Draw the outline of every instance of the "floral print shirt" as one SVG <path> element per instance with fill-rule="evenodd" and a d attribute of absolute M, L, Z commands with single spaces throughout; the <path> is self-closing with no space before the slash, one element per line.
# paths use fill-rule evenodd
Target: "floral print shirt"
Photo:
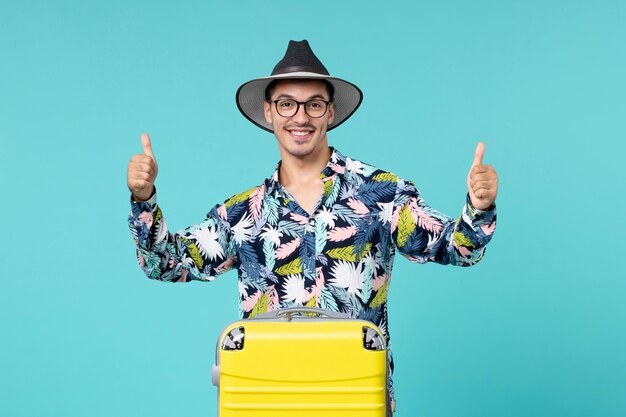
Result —
<path fill-rule="evenodd" d="M 495 228 L 496 218 L 495 207 L 485 211 L 474 209 L 467 195 L 461 216 L 455 220 L 429 207 L 413 184 L 391 173 L 343 155 L 333 148 L 330 160 L 321 173 L 324 189 L 323 196 L 311 214 L 307 213 L 278 181 L 278 169 L 260 185 L 216 205 L 202 222 L 175 233 L 169 231 L 155 195 L 146 202 L 132 202 L 128 222 L 136 244 L 139 265 L 149 278 L 169 282 L 208 281 L 233 268 L 237 268 L 239 283 L 239 316 L 248 319 L 260 313 L 288 307 L 309 306 L 348 313 L 351 317 L 367 320 L 378 326 L 390 346 L 386 304 L 396 249 L 409 260 L 419 263 L 431 262 L 467 266 L 477 263 L 482 257 Z M 394 368 L 389 347 L 389 375 Z M 389 387 L 393 404 L 393 391 L 390 378 Z"/>

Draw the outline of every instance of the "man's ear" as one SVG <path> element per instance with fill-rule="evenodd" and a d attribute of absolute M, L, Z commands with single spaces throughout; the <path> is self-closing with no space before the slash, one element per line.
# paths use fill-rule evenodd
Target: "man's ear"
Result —
<path fill-rule="evenodd" d="M 263 105 L 264 109 L 264 115 L 265 119 L 268 123 L 272 124 L 272 120 L 271 107 L 269 102 L 268 101 L 264 101 Z"/>
<path fill-rule="evenodd" d="M 329 105 L 328 114 L 329 112 L 328 123 L 329 124 L 331 124 L 333 122 L 334 118 L 334 102 L 331 102 Z"/>

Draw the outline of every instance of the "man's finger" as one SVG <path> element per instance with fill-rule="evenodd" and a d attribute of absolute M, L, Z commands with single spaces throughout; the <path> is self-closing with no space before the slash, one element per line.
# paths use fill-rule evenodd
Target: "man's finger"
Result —
<path fill-rule="evenodd" d="M 150 174 L 146 172 L 134 172 L 132 175 L 132 179 L 137 180 L 141 180 L 149 182 L 151 178 Z"/>
<path fill-rule="evenodd" d="M 497 178 L 482 178 L 478 177 L 480 178 L 474 178 L 474 179 L 470 181 L 470 186 L 475 189 L 476 184 L 481 183 L 488 183 L 497 186 L 498 180 L 497 182 Z"/>
<path fill-rule="evenodd" d="M 485 165 L 480 165 L 478 166 L 474 166 L 470 172 L 470 179 L 476 178 L 479 177 L 486 177 L 495 178 L 497 177 L 497 173 L 492 169 L 484 169 Z"/>
<path fill-rule="evenodd" d="M 470 171 L 471 176 L 472 175 L 488 173 L 494 173 L 495 175 L 495 169 L 490 165 L 486 164 L 482 164 L 480 165 L 473 165 Z"/>
<path fill-rule="evenodd" d="M 474 159 L 472 166 L 474 166 L 482 164 L 482 160 L 484 155 L 485 149 L 485 145 L 483 142 L 479 142 L 477 145 L 475 152 Z"/>
<path fill-rule="evenodd" d="M 136 162 L 131 165 L 131 168 L 136 172 L 145 172 L 151 175 L 154 173 L 154 167 L 151 165 L 147 163 L 140 162 Z"/>
<path fill-rule="evenodd" d="M 134 154 L 130 161 L 132 163 L 142 163 L 149 164 L 154 163 L 154 158 L 144 154 Z"/>
<path fill-rule="evenodd" d="M 483 189 L 490 190 L 496 188 L 494 187 L 495 183 L 491 181 L 478 181 L 471 185 L 474 192 L 478 191 L 479 189 Z"/>
<path fill-rule="evenodd" d="M 154 156 L 152 152 L 151 142 L 149 137 L 147 133 L 143 133 L 141 136 L 141 140 L 144 153 L 144 154 L 153 158 L 154 158 Z"/>

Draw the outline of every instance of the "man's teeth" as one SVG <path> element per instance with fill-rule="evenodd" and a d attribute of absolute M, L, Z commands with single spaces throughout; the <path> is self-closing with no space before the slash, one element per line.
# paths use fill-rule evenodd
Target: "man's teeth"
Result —
<path fill-rule="evenodd" d="M 292 130 L 291 133 L 296 136 L 305 136 L 309 134 L 311 132 L 309 131 L 296 131 Z"/>

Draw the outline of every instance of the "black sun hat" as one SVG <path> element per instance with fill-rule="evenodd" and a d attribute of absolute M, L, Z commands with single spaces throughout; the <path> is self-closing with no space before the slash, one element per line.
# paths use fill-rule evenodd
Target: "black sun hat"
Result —
<path fill-rule="evenodd" d="M 265 120 L 263 108 L 266 88 L 273 80 L 294 79 L 303 79 L 324 80 L 332 84 L 334 91 L 335 114 L 333 122 L 328 125 L 327 130 L 330 130 L 338 126 L 350 117 L 360 105 L 363 97 L 361 90 L 355 85 L 342 79 L 330 76 L 327 70 L 311 49 L 307 40 L 303 40 L 299 42 L 291 40 L 284 57 L 274 68 L 270 76 L 256 79 L 247 82 L 240 86 L 236 94 L 237 105 L 242 114 L 253 123 L 266 131 L 273 132 L 273 126 Z"/>

